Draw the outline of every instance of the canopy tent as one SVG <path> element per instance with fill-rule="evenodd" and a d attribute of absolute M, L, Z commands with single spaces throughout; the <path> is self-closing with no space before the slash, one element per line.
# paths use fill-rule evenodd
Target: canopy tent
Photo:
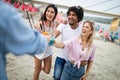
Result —
<path fill-rule="evenodd" d="M 120 10 L 119 12 L 120 8 L 120 0 L 63 0 L 65 1 L 61 0 L 23 0 L 28 2 L 31 3 L 41 5 L 45 7 L 47 4 L 53 3 L 57 5 L 59 9 L 60 8 L 67 9 L 71 6 L 79 6 L 79 5 L 83 7 L 85 11 L 85 15 L 87 13 L 93 15 L 97 15 L 105 17 L 110 17 L 114 20 L 111 22 L 111 26 L 110 28 L 112 29 L 109 29 L 113 31 L 117 30 L 120 20 L 119 21 L 120 17 Z M 116 19 L 118 20 L 115 20 Z"/>
<path fill-rule="evenodd" d="M 120 8 L 120 0 L 32 0 L 34 2 L 40 3 L 38 2 L 46 3 L 52 3 L 57 4 L 57 5 L 65 8 L 76 5 L 76 6 L 80 5 L 81 6 L 85 9 L 85 11 L 90 13 L 101 14 L 101 15 L 106 14 L 106 16 L 109 15 L 107 16 L 111 15 L 113 17 L 120 17 L 120 10 L 119 12 Z"/>
<path fill-rule="evenodd" d="M 65 1 L 61 0 L 32 0 L 33 2 L 37 2 L 37 3 L 39 2 L 43 4 L 44 3 L 52 3 L 56 4 L 61 7 L 65 8 L 69 8 L 68 7 L 76 5 L 76 6 L 80 5 L 81 6 L 85 9 L 85 13 L 96 14 L 98 15 L 112 17 L 113 19 L 112 23 L 111 21 L 111 25 L 110 29 L 111 28 L 110 30 L 112 31 L 116 31 L 118 28 L 120 20 L 120 10 L 119 12 L 120 8 L 120 0 L 63 0 Z"/>

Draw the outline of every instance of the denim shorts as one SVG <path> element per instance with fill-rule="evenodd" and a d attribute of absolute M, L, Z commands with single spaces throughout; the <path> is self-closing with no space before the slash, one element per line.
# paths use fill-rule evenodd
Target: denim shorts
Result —
<path fill-rule="evenodd" d="M 80 78 L 84 75 L 85 71 L 85 66 L 80 66 L 80 67 L 79 69 L 76 65 L 75 68 L 73 64 L 71 64 L 68 60 L 65 64 L 61 77 L 61 80 L 80 80 Z"/>
<path fill-rule="evenodd" d="M 55 80 L 60 80 L 61 75 L 63 71 L 64 65 L 66 62 L 66 60 L 62 58 L 58 57 L 57 57 L 55 62 L 54 71 L 54 77 L 53 75 L 54 79 Z"/>

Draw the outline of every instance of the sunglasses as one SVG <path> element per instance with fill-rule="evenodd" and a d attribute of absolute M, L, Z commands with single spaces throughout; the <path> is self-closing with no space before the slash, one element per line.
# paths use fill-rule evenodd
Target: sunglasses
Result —
<path fill-rule="evenodd" d="M 58 7 L 54 4 L 52 3 L 48 5 L 50 6 L 54 6 L 56 8 Z"/>
<path fill-rule="evenodd" d="M 79 6 L 72 6 L 74 7 L 78 9 L 78 10 L 82 8 Z"/>

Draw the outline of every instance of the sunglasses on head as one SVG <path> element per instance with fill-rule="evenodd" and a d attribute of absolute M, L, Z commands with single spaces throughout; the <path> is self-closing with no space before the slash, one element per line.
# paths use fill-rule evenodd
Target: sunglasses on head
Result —
<path fill-rule="evenodd" d="M 49 5 L 49 6 L 53 6 L 57 8 L 58 7 L 54 4 L 52 3 L 50 4 Z"/>
<path fill-rule="evenodd" d="M 79 6 L 72 6 L 78 9 L 78 10 L 82 7 Z"/>

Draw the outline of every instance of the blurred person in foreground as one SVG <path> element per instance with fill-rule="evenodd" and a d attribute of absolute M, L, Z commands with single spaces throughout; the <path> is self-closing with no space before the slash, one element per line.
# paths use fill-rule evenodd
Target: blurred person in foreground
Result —
<path fill-rule="evenodd" d="M 48 45 L 49 40 L 49 36 L 47 36 L 46 37 L 42 35 L 36 30 L 31 29 L 29 25 L 26 25 L 26 24 L 21 16 L 22 16 L 14 7 L 5 3 L 1 1 L 0 2 L 0 80 L 9 80 L 7 79 L 6 68 L 6 57 L 7 53 L 11 53 L 18 56 L 20 55 L 27 54 L 34 56 L 36 54 L 41 53 L 45 50 Z M 45 38 L 47 37 L 47 39 Z M 48 39 L 48 41 L 46 40 Z"/>

